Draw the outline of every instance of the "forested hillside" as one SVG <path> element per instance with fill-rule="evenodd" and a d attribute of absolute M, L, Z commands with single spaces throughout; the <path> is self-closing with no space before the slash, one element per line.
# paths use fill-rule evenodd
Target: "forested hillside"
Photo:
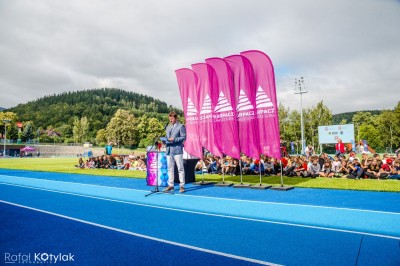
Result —
<path fill-rule="evenodd" d="M 159 122 L 167 121 L 167 114 L 171 109 L 182 115 L 181 110 L 169 106 L 164 102 L 149 96 L 114 88 L 105 88 L 101 89 L 94 89 L 82 91 L 66 92 L 62 94 L 47 96 L 3 111 L 15 113 L 19 121 L 23 121 L 25 125 L 29 120 L 36 131 L 40 130 L 42 134 L 46 130 L 48 135 L 58 135 L 61 142 L 74 142 L 73 135 L 74 123 L 84 117 L 88 127 L 84 141 L 94 141 L 96 135 L 100 129 L 105 129 L 112 118 L 119 109 L 127 110 L 137 119 L 141 117 L 145 114 L 147 118 L 156 118 Z"/>
<path fill-rule="evenodd" d="M 355 112 L 347 112 L 343 113 L 335 114 L 332 115 L 332 122 L 334 125 L 338 124 L 342 124 L 342 121 L 347 121 L 345 122 L 349 124 L 352 123 L 353 116 L 359 112 L 361 111 L 357 111 Z M 380 110 L 366 110 L 361 112 L 368 112 L 372 115 L 378 115 L 382 113 L 382 111 Z"/>
<path fill-rule="evenodd" d="M 17 113 L 20 120 L 25 121 L 31 121 L 37 126 L 44 128 L 49 126 L 58 127 L 67 124 L 72 124 L 74 117 L 87 117 L 92 130 L 98 130 L 105 127 L 117 110 L 122 109 L 133 110 L 137 114 L 146 112 L 147 113 L 169 113 L 169 108 L 166 103 L 148 96 L 119 89 L 106 89 L 94 89 L 82 91 L 71 92 L 67 92 L 57 95 L 47 96 L 25 104 L 20 104 L 5 111 Z"/>

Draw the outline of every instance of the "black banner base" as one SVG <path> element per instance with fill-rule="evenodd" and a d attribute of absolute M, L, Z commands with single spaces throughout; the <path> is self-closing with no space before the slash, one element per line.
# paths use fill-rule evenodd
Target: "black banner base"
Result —
<path fill-rule="evenodd" d="M 250 188 L 250 184 L 235 184 L 234 183 L 233 188 Z"/>
<path fill-rule="evenodd" d="M 233 183 L 223 182 L 218 182 L 220 183 L 216 183 L 215 186 L 224 187 L 229 187 L 233 185 Z"/>
<path fill-rule="evenodd" d="M 268 189 L 272 187 L 271 185 L 264 185 L 260 184 L 256 184 L 249 187 L 252 189 Z"/>
<path fill-rule="evenodd" d="M 201 182 L 196 182 L 193 184 L 198 185 L 212 185 L 216 183 L 214 182 L 200 181 Z"/>
<path fill-rule="evenodd" d="M 286 191 L 294 189 L 294 187 L 290 186 L 277 186 L 275 187 L 271 187 L 272 190 Z"/>

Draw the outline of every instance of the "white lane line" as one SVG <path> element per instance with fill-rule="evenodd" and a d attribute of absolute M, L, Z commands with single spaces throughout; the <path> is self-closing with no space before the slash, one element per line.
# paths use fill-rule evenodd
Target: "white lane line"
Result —
<path fill-rule="evenodd" d="M 307 207 L 314 208 L 329 209 L 351 211 L 368 212 L 372 213 L 387 214 L 400 215 L 400 213 L 396 212 L 392 212 L 371 210 L 351 208 L 334 207 L 328 206 L 312 205 L 302 204 L 288 203 L 272 202 L 264 201 L 244 200 L 240 199 L 224 198 L 208 196 L 200 196 L 184 194 L 175 194 L 175 196 L 212 199 L 224 201 L 246 202 L 253 203 L 258 203 L 268 205 L 275 205 L 292 206 Z M 43 179 L 33 178 L 29 178 L 16 176 L 0 175 L 0 177 L 3 176 L 7 177 L 23 179 L 28 180 L 32 179 L 35 180 L 49 182 L 49 183 L 53 182 L 57 183 L 57 182 L 61 183 L 76 184 L 84 186 L 94 187 L 109 188 L 123 190 L 145 192 L 149 192 L 146 190 L 134 189 L 128 188 L 114 187 L 97 185 L 75 182 L 70 182 L 54 180 Z M 187 189 L 187 192 L 190 192 L 190 189 Z"/>
<path fill-rule="evenodd" d="M 366 232 L 348 230 L 333 228 L 319 226 L 315 226 L 300 224 L 291 223 L 266 220 L 226 215 L 210 213 L 194 211 L 166 207 L 132 202 L 125 201 L 106 198 L 92 196 L 81 194 L 46 189 L 13 184 L 3 183 L 0 182 L 0 185 L 5 185 L 25 188 L 30 189 L 62 194 L 77 196 L 87 198 L 95 199 L 126 204 L 147 207 L 151 208 L 162 209 L 172 211 L 182 212 L 201 215 L 211 216 L 225 218 L 241 220 L 258 222 L 274 224 L 299 227 L 314 229 L 355 234 L 372 236 L 376 237 L 393 239 L 400 240 L 400 237 L 388 235 L 375 234 Z"/>
<path fill-rule="evenodd" d="M 6 201 L 0 200 L 1 203 L 7 204 L 43 213 L 55 216 L 74 221 L 102 228 L 126 234 L 159 242 L 177 246 L 199 251 L 231 258 L 260 264 L 265 265 L 280 265 L 269 262 L 258 260 L 226 253 L 216 251 L 193 246 L 180 243 L 158 238 L 153 237 L 141 234 L 112 227 L 75 218 L 39 209 Z"/>
<path fill-rule="evenodd" d="M 27 180 L 46 181 L 50 183 L 54 182 L 55 183 L 77 184 L 85 186 L 96 187 L 106 188 L 110 188 L 122 190 L 135 191 L 146 192 L 146 190 L 143 190 L 131 188 L 116 187 L 110 186 L 106 186 L 98 185 L 83 183 L 75 182 L 71 182 L 56 180 L 45 179 L 37 178 L 30 178 L 17 176 L 1 175 L 0 174 L 0 178 L 2 176 L 6 177 L 22 179 Z"/>

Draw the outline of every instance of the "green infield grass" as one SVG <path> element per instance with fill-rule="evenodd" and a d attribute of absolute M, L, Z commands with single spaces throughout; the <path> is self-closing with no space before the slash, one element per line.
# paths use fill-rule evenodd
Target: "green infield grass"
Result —
<path fill-rule="evenodd" d="M 52 172 L 78 174 L 85 174 L 90 175 L 132 178 L 146 178 L 146 173 L 141 171 L 125 170 L 91 169 L 81 169 L 74 167 L 78 162 L 78 158 L 73 158 L 0 158 L 0 168 Z M 284 184 L 297 187 L 310 188 L 338 189 L 351 190 L 387 191 L 390 192 L 400 192 L 400 180 L 374 180 L 368 179 L 356 180 L 340 178 L 318 178 L 314 179 L 308 178 L 303 178 L 283 177 Z M 262 176 L 262 184 L 277 186 L 280 185 L 281 176 Z M 251 175 L 245 175 L 243 178 L 243 183 L 255 184 L 259 184 L 259 176 Z M 218 182 L 222 181 L 222 175 L 211 175 L 205 174 L 203 180 Z M 240 176 L 225 176 L 225 181 L 228 182 L 240 183 Z M 202 181 L 202 175 L 197 175 L 195 180 Z"/>

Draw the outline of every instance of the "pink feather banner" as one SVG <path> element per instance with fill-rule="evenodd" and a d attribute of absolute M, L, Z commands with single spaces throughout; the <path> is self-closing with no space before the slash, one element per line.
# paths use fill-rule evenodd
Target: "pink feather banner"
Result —
<path fill-rule="evenodd" d="M 240 147 L 238 133 L 237 115 L 233 80 L 233 76 L 229 65 L 221 58 L 210 58 L 205 60 L 208 65 L 214 70 L 217 78 L 216 85 L 213 81 L 214 86 L 211 91 L 212 109 L 215 137 L 219 140 L 222 153 L 237 159 L 240 159 Z"/>
<path fill-rule="evenodd" d="M 189 154 L 197 157 L 201 159 L 203 156 L 202 146 L 200 142 L 198 125 L 199 123 L 199 105 L 197 91 L 197 77 L 195 73 L 190 69 L 186 68 L 182 68 L 175 71 L 177 79 L 186 122 L 186 140 L 184 144 L 185 151 Z"/>
<path fill-rule="evenodd" d="M 259 131 L 259 138 L 262 154 L 279 159 L 281 158 L 280 143 L 279 118 L 278 117 L 278 107 L 275 82 L 274 69 L 270 58 L 263 52 L 255 50 L 242 52 L 241 55 L 249 60 L 253 67 L 256 90 L 256 108 Z"/>
<path fill-rule="evenodd" d="M 200 110 L 199 115 L 199 122 L 198 126 L 199 132 L 200 142 L 202 146 L 213 154 L 222 157 L 221 149 L 219 145 L 221 140 L 216 138 L 214 130 L 214 124 L 213 120 L 212 107 L 211 92 L 217 85 L 216 81 L 215 72 L 212 68 L 205 63 L 198 63 L 192 65 L 192 69 L 197 76 L 197 92 Z"/>
<path fill-rule="evenodd" d="M 237 107 L 236 106 L 239 135 L 239 140 L 241 151 L 248 156 L 255 159 L 258 159 L 261 153 L 259 143 L 258 124 L 255 105 L 256 105 L 256 93 L 252 65 L 248 59 L 240 55 L 234 55 L 223 58 L 229 65 L 233 73 L 234 89 L 235 98 Z"/>

